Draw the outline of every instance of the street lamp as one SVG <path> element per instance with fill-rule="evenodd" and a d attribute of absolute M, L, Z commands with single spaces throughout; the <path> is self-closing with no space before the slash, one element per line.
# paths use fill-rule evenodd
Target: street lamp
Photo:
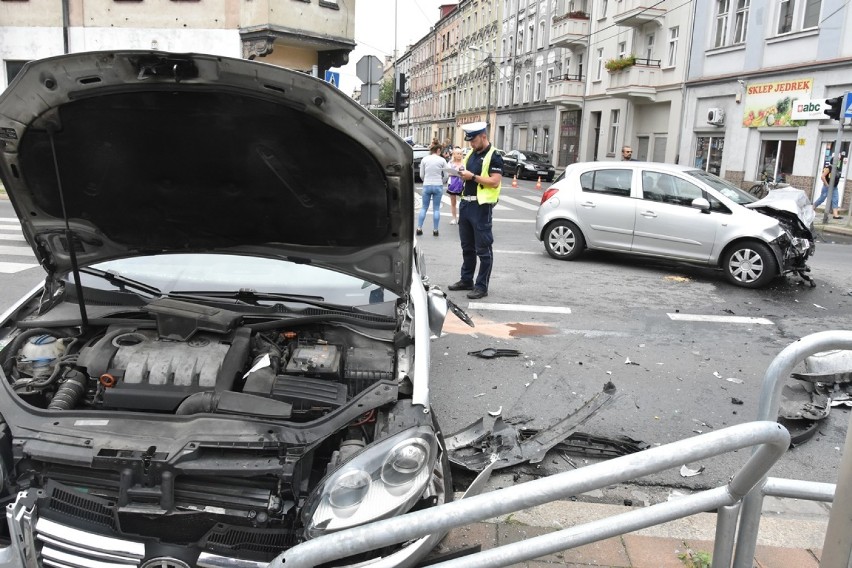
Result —
<path fill-rule="evenodd" d="M 488 66 L 488 76 L 486 102 L 486 124 L 490 124 L 490 114 L 491 92 L 494 64 L 492 54 L 491 52 L 485 52 L 486 56 L 484 60 Z M 471 45 L 468 49 L 475 51 L 483 51 L 479 47 Z"/>

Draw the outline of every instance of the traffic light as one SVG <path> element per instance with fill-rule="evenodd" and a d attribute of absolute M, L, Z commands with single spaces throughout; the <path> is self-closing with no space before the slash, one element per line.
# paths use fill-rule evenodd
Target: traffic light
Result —
<path fill-rule="evenodd" d="M 409 93 L 407 92 L 406 81 L 406 75 L 400 72 L 398 81 L 397 90 L 395 93 L 394 106 L 396 112 L 401 112 L 410 106 L 408 100 L 409 98 Z"/>
<path fill-rule="evenodd" d="M 841 108 L 843 97 L 842 96 L 824 100 L 828 108 L 824 109 L 824 113 L 830 118 L 836 120 L 840 120 Z"/>

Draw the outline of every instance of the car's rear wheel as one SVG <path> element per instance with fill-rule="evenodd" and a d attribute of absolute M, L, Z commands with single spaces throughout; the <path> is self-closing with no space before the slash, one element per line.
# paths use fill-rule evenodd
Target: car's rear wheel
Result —
<path fill-rule="evenodd" d="M 552 258 L 560 260 L 574 260 L 581 254 L 585 247 L 585 240 L 581 231 L 573 222 L 565 220 L 557 220 L 548 225 L 544 232 L 543 238 L 546 251 Z"/>
<path fill-rule="evenodd" d="M 759 288 L 768 284 L 778 273 L 777 262 L 770 248 L 763 243 L 755 241 L 744 241 L 731 246 L 724 255 L 722 265 L 727 279 L 732 283 L 739 286 L 750 288 Z"/>

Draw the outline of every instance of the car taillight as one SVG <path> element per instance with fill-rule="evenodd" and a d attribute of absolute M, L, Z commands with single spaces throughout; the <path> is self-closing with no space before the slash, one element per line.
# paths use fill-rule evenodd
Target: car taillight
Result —
<path fill-rule="evenodd" d="M 545 202 L 557 193 L 558 193 L 558 189 L 554 187 L 551 187 L 546 190 L 542 195 L 541 201 L 540 204 L 543 204 Z"/>

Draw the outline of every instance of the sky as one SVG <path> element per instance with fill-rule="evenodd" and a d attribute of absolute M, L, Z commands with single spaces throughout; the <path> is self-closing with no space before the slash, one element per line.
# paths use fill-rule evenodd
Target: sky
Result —
<path fill-rule="evenodd" d="M 370 55 L 377 56 L 383 64 L 385 57 L 394 53 L 394 22 L 395 4 L 397 17 L 396 36 L 396 48 L 398 57 L 402 56 L 407 46 L 422 38 L 439 19 L 439 5 L 456 3 L 456 0 L 356 0 L 355 21 L 355 48 L 349 55 L 349 64 L 341 68 L 331 70 L 340 72 L 340 89 L 349 96 L 353 90 L 360 87 L 361 81 L 356 75 L 356 65 L 361 56 Z"/>

